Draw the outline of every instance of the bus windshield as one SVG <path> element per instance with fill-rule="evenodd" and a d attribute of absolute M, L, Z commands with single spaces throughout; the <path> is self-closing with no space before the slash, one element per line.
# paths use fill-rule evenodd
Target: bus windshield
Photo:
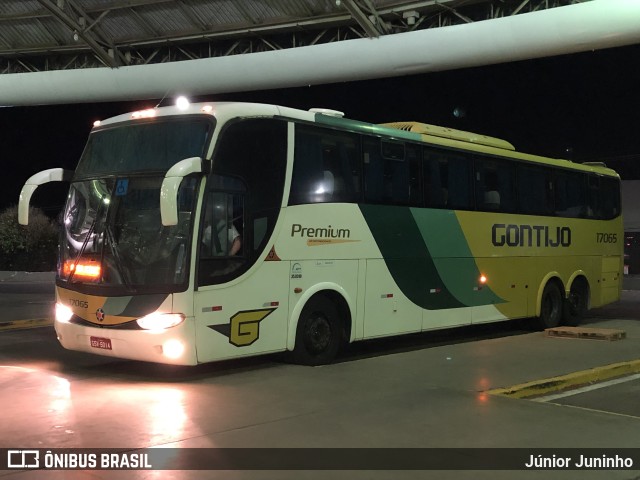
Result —
<path fill-rule="evenodd" d="M 160 191 L 164 175 L 169 168 L 181 160 L 190 157 L 202 157 L 214 125 L 211 119 L 198 118 L 184 119 L 167 118 L 140 123 L 129 123 L 93 132 L 77 168 L 64 211 L 58 279 L 68 285 L 80 284 L 97 289 L 108 288 L 111 293 L 152 292 L 170 292 L 183 288 L 187 278 L 186 270 L 196 197 L 197 180 L 195 176 L 185 177 L 178 193 L 178 225 L 163 227 L 160 215 Z"/>
<path fill-rule="evenodd" d="M 74 182 L 71 187 L 63 219 L 63 234 L 60 245 L 59 279 L 70 284 L 82 283 L 89 286 L 115 288 L 124 292 L 147 291 L 159 292 L 174 291 L 185 282 L 193 212 L 195 205 L 197 180 L 195 176 L 185 178 L 178 193 L 179 221 L 177 226 L 166 227 L 161 224 L 159 201 L 163 176 L 159 175 L 98 179 Z"/>

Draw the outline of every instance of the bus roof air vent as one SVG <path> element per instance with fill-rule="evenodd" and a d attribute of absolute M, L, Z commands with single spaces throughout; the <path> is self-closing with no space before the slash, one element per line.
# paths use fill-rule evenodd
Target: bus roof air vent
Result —
<path fill-rule="evenodd" d="M 308 110 L 312 113 L 321 114 L 339 118 L 343 118 L 345 114 L 343 112 L 335 110 L 323 108 L 312 108 Z"/>
<path fill-rule="evenodd" d="M 451 139 L 471 143 L 483 145 L 503 149 L 515 151 L 515 147 L 508 141 L 493 137 L 455 129 L 416 122 L 394 122 L 380 125 L 387 127 L 420 134 L 425 135 Z"/>

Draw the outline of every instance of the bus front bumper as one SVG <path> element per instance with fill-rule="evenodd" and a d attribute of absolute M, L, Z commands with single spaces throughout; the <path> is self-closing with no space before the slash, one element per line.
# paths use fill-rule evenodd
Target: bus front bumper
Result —
<path fill-rule="evenodd" d="M 195 328 L 193 318 L 187 318 L 181 324 L 171 328 L 159 331 L 98 328 L 86 326 L 55 320 L 54 325 L 57 337 L 62 346 L 67 349 L 118 358 L 176 365 L 197 365 L 195 342 Z"/>

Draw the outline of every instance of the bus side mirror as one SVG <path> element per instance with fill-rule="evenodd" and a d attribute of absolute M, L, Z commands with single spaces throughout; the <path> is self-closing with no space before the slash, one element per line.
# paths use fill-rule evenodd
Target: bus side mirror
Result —
<path fill-rule="evenodd" d="M 163 180 L 160 193 L 160 210 L 162 226 L 174 226 L 178 224 L 178 213 L 177 194 L 183 178 L 190 174 L 202 172 L 202 166 L 203 160 L 199 157 L 191 157 L 180 161 L 171 167 L 166 174 Z"/>
<path fill-rule="evenodd" d="M 18 214 L 18 222 L 22 225 L 28 225 L 28 221 L 30 201 L 33 194 L 37 187 L 43 184 L 56 181 L 70 181 L 74 172 L 60 168 L 54 168 L 42 171 L 35 174 L 28 179 L 22 188 L 19 199 Z"/>

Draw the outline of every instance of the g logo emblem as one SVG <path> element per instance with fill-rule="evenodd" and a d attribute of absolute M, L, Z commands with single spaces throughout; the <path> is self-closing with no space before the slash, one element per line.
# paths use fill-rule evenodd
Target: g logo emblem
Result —
<path fill-rule="evenodd" d="M 104 321 L 105 315 L 105 314 L 102 308 L 98 308 L 96 312 L 96 316 L 97 320 L 101 322 Z"/>
<path fill-rule="evenodd" d="M 229 343 L 237 347 L 243 347 L 251 345 L 259 339 L 259 323 L 277 308 L 264 309 L 245 311 L 240 311 L 234 314 L 230 319 L 230 323 L 217 325 L 209 325 L 210 328 L 224 335 L 229 338 Z"/>

